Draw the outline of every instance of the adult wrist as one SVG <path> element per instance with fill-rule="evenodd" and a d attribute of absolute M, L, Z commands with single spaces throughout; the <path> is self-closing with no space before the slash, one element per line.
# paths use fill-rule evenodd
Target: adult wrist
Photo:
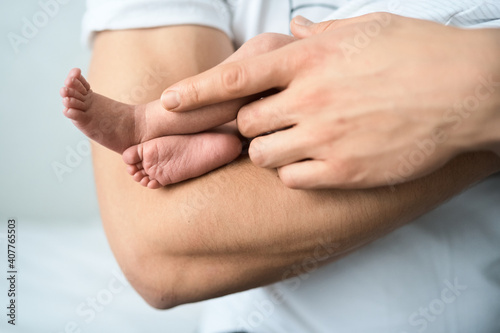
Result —
<path fill-rule="evenodd" d="M 460 110 L 462 124 L 459 128 L 459 145 L 466 151 L 492 150 L 500 153 L 500 61 L 500 29 L 477 29 L 464 31 L 468 47 L 471 51 L 471 56 L 465 65 L 470 67 L 459 71 L 470 74 L 464 78 L 457 79 L 469 80 L 464 84 L 469 88 L 457 103 L 453 106 Z"/>
<path fill-rule="evenodd" d="M 489 57 L 492 66 L 491 71 L 492 80 L 496 83 L 492 98 L 492 110 L 494 115 L 492 123 L 490 124 L 492 128 L 490 132 L 493 134 L 492 141 L 492 150 L 496 152 L 500 156 L 500 61 L 498 61 L 500 58 L 500 28 L 496 29 L 486 29 L 488 34 L 491 45 L 491 49 Z"/>

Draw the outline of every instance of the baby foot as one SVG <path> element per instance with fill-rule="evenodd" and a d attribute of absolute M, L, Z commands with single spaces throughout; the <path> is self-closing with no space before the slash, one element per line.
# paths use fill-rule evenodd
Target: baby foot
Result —
<path fill-rule="evenodd" d="M 218 133 L 207 132 L 194 135 L 179 135 L 160 137 L 128 148 L 123 154 L 123 161 L 129 165 L 127 170 L 134 180 L 147 188 L 155 189 L 191 178 L 198 177 L 230 162 L 237 158 L 241 151 L 241 142 L 236 136 L 225 133 Z"/>
<path fill-rule="evenodd" d="M 132 145 L 140 142 L 143 122 L 136 120 L 136 111 L 142 106 L 134 106 L 118 102 L 93 92 L 90 88 L 89 84 L 81 74 L 80 69 L 72 69 L 65 82 L 65 87 L 61 88 L 60 94 L 63 98 L 63 104 L 66 108 L 63 112 L 65 116 L 72 120 L 76 127 L 80 129 L 86 136 L 106 147 L 120 153 Z"/>
<path fill-rule="evenodd" d="M 220 124 L 220 120 L 209 120 L 214 113 L 200 112 L 177 114 L 163 110 L 159 100 L 143 105 L 130 105 L 113 100 L 92 91 L 89 84 L 81 74 L 80 69 L 72 69 L 60 93 L 66 108 L 63 112 L 85 135 L 104 146 L 123 155 L 125 162 L 130 165 L 129 170 L 135 179 L 145 186 L 152 188 L 156 188 L 202 175 L 235 159 L 241 151 L 241 142 L 234 134 L 224 133 L 204 133 L 193 135 L 176 135 L 174 134 L 196 133 Z M 221 113 L 225 110 L 214 110 Z"/>
<path fill-rule="evenodd" d="M 241 106 L 241 102 L 234 102 L 225 109 L 217 108 L 208 112 L 202 110 L 183 113 L 175 113 L 166 111 L 161 105 L 161 101 L 157 100 L 143 105 L 131 105 L 119 102 L 93 92 L 78 68 L 71 70 L 60 93 L 63 98 L 63 103 L 65 107 L 64 115 L 72 120 L 73 122 L 85 135 L 104 146 L 121 154 L 128 147 L 159 137 L 168 135 L 197 133 L 222 124 L 234 119 L 234 114 L 227 112 L 227 108 L 237 111 Z"/>

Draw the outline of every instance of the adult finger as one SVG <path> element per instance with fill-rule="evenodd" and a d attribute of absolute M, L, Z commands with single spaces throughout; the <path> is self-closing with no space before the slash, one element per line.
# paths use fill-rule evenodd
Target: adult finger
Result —
<path fill-rule="evenodd" d="M 229 63 L 242 60 L 248 58 L 254 57 L 258 55 L 273 51 L 291 43 L 296 40 L 294 37 L 287 35 L 275 33 L 262 33 L 252 38 L 246 42 L 240 47 L 231 55 L 225 60 L 217 66 Z"/>
<path fill-rule="evenodd" d="M 266 168 L 275 168 L 309 158 L 309 155 L 312 151 L 311 147 L 310 136 L 298 135 L 296 127 L 290 128 L 253 139 L 251 143 L 248 151 L 250 158 L 255 165 Z"/>
<path fill-rule="evenodd" d="M 290 65 L 295 61 L 290 61 L 295 55 L 287 45 L 277 50 L 251 58 L 218 66 L 198 75 L 181 81 L 168 88 L 162 95 L 161 99 L 164 108 L 170 111 L 187 111 L 203 106 L 221 102 L 255 94 L 274 88 L 287 86 L 293 76 L 294 68 Z"/>
<path fill-rule="evenodd" d="M 290 164 L 278 168 L 278 172 L 280 179 L 287 187 L 295 189 L 310 189 L 327 188 L 331 187 L 326 182 L 326 177 L 331 171 L 326 163 L 320 160 L 308 160 Z"/>
<path fill-rule="evenodd" d="M 387 13 L 371 13 L 368 14 L 352 18 L 325 21 L 317 23 L 314 23 L 300 15 L 295 17 L 292 20 L 290 24 L 290 28 L 293 35 L 297 38 L 301 39 L 305 38 L 328 31 L 341 28 L 350 25 L 373 21 L 373 20 L 380 21 L 388 21 L 391 14 Z"/>
<path fill-rule="evenodd" d="M 291 100 L 287 90 L 281 92 L 258 100 L 241 107 L 238 113 L 237 118 L 238 129 L 242 135 L 249 138 L 258 136 L 264 133 L 275 131 L 294 125 L 295 125 L 291 111 L 292 107 L 289 102 Z"/>
<path fill-rule="evenodd" d="M 259 98 L 276 92 L 271 90 L 263 93 L 224 102 L 201 107 L 190 112 L 177 112 L 179 113 L 170 112 L 162 113 L 173 132 L 170 134 L 179 134 L 194 133 L 208 129 L 234 119 L 239 109 L 244 105 L 259 99 Z M 269 33 L 256 36 L 241 46 L 238 50 L 225 60 L 222 64 L 238 61 L 278 49 L 294 41 L 293 37 L 286 35 Z M 156 137 L 155 132 L 149 131 L 148 136 Z"/>
<path fill-rule="evenodd" d="M 282 181 L 287 187 L 305 189 L 337 188 L 342 189 L 365 189 L 388 184 L 387 179 L 382 175 L 383 171 L 375 171 L 380 173 L 380 177 L 372 177 L 369 179 L 366 178 L 366 173 L 360 170 L 359 166 L 345 164 L 340 161 L 329 161 L 318 159 L 313 160 L 306 160 L 288 164 L 278 168 L 278 173 Z"/>

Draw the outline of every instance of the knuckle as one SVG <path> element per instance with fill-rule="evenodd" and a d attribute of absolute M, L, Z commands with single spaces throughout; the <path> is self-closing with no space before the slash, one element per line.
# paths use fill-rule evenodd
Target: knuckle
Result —
<path fill-rule="evenodd" d="M 243 135 L 248 137 L 253 136 L 260 134 L 256 128 L 256 120 L 261 118 L 261 113 L 260 108 L 248 105 L 241 108 L 238 114 L 237 119 L 238 128 Z"/>
<path fill-rule="evenodd" d="M 347 188 L 360 181 L 363 175 L 359 171 L 359 170 L 355 161 L 348 157 L 341 157 L 335 160 L 329 162 L 331 172 L 328 181 L 329 185 L 339 186 Z"/>
<path fill-rule="evenodd" d="M 308 47 L 301 49 L 301 51 L 289 55 L 284 58 L 282 64 L 281 64 L 283 68 L 289 71 L 300 73 L 302 71 L 309 71 L 324 65 L 330 51 L 327 48 L 326 44 L 314 43 L 309 43 Z"/>
<path fill-rule="evenodd" d="M 185 89 L 186 94 L 194 103 L 198 104 L 200 101 L 199 91 L 198 88 L 199 88 L 195 81 L 189 80 L 186 82 Z"/>
<path fill-rule="evenodd" d="M 271 33 L 267 33 L 263 34 L 261 40 L 263 51 L 270 51 L 275 49 L 279 47 L 277 43 L 277 34 Z"/>
<path fill-rule="evenodd" d="M 221 80 L 223 89 L 230 94 L 236 94 L 241 92 L 245 87 L 247 79 L 247 74 L 245 68 L 241 65 L 235 63 L 229 68 L 221 73 Z"/>
<path fill-rule="evenodd" d="M 286 171 L 287 169 L 280 168 L 279 170 L 278 168 L 278 174 L 280 179 L 285 186 L 291 189 L 298 189 L 300 185 L 297 181 L 296 177 L 290 172 Z"/>
<path fill-rule="evenodd" d="M 327 98 L 324 93 L 326 89 L 320 86 L 321 87 L 314 87 L 314 89 L 306 89 L 300 92 L 299 92 L 297 100 L 297 107 L 306 112 L 310 114 L 317 112 L 321 110 L 318 106 L 325 105 Z"/>
<path fill-rule="evenodd" d="M 255 37 L 255 41 L 256 45 L 261 53 L 269 52 L 278 49 L 287 44 L 288 44 L 294 40 L 293 37 L 275 33 L 264 33 Z"/>
<path fill-rule="evenodd" d="M 387 26 L 395 17 L 393 14 L 385 12 L 376 12 L 374 13 L 366 14 L 365 17 L 370 21 L 383 26 Z"/>
<path fill-rule="evenodd" d="M 378 14 L 380 13 L 376 12 L 371 12 L 373 13 L 368 13 L 364 15 L 360 16 L 360 18 L 376 19 L 374 18 L 378 17 Z"/>
<path fill-rule="evenodd" d="M 373 20 L 378 21 L 386 17 L 387 14 L 382 12 L 377 12 L 373 13 L 367 14 L 367 17 Z"/>
<path fill-rule="evenodd" d="M 337 21 L 335 20 L 328 20 L 330 21 L 321 22 L 323 23 L 319 24 L 318 29 L 320 32 L 324 32 L 326 31 L 335 29 L 337 26 Z"/>
<path fill-rule="evenodd" d="M 286 119 L 285 112 L 282 110 L 276 110 L 276 111 L 270 114 L 269 116 L 270 118 L 268 122 L 270 125 L 270 129 L 273 130 L 277 130 L 282 128 L 283 119 Z"/>
<path fill-rule="evenodd" d="M 373 12 L 369 13 L 353 18 L 354 23 L 360 23 L 367 22 L 373 20 L 375 20 L 380 17 L 381 12 Z"/>
<path fill-rule="evenodd" d="M 267 51 L 272 49 L 273 38 L 272 37 L 273 33 L 262 33 L 251 39 L 251 43 L 255 46 L 253 46 L 257 51 L 259 53 L 263 53 Z"/>
<path fill-rule="evenodd" d="M 316 151 L 317 150 L 318 150 L 320 146 L 324 146 L 325 137 L 324 136 L 321 130 L 322 129 L 315 129 L 314 126 L 309 125 L 305 128 L 302 131 L 303 134 L 299 141 L 298 139 L 297 141 L 301 147 L 314 147 Z"/>
<path fill-rule="evenodd" d="M 237 123 L 238 129 L 242 135 L 248 137 L 251 133 L 251 123 L 249 115 L 248 117 L 248 112 L 245 110 L 241 111 L 241 109 L 237 116 Z"/>

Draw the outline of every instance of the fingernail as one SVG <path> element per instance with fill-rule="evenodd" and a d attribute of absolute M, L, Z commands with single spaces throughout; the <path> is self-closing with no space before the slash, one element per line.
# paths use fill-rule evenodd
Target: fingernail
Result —
<path fill-rule="evenodd" d="M 180 96 L 178 92 L 176 91 L 168 91 L 160 97 L 163 105 L 167 110 L 171 110 L 177 108 L 180 104 Z"/>
<path fill-rule="evenodd" d="M 294 18 L 294 23 L 298 24 L 296 25 L 307 26 L 305 27 L 310 26 L 314 23 L 313 22 L 300 15 L 299 15 Z"/>

